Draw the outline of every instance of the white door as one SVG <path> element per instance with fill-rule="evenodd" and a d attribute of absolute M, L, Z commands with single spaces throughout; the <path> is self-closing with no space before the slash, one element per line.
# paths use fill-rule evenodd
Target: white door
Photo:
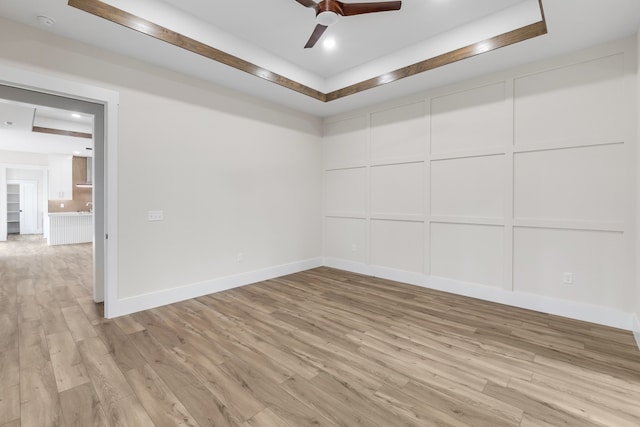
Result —
<path fill-rule="evenodd" d="M 20 181 L 20 234 L 39 234 L 38 225 L 38 200 L 37 181 L 25 181 Z"/>

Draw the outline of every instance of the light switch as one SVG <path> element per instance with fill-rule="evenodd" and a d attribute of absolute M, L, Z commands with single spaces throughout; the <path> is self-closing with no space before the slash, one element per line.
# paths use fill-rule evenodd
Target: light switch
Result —
<path fill-rule="evenodd" d="M 563 283 L 566 284 L 573 284 L 573 273 L 571 272 L 564 272 L 563 275 Z"/>
<path fill-rule="evenodd" d="M 163 215 L 163 211 L 148 211 L 148 221 L 163 221 L 164 219 Z"/>

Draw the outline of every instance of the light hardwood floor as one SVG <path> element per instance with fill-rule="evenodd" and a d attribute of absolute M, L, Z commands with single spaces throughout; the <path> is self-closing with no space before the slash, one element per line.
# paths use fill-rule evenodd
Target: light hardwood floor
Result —
<path fill-rule="evenodd" d="M 640 426 L 640 352 L 628 332 L 324 268 L 320 268 L 112 320 L 102 320 L 101 306 L 93 303 L 90 294 L 91 246 L 85 245 L 47 247 L 42 238 L 0 243 L 0 426 L 252 426 L 532 426 Z"/>

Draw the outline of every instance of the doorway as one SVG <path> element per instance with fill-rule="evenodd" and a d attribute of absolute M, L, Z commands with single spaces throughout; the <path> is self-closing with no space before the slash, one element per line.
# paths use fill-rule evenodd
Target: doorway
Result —
<path fill-rule="evenodd" d="M 29 234 L 42 234 L 43 213 L 38 204 L 39 189 L 38 180 L 25 180 L 7 179 L 7 233 L 24 235 Z M 11 176 L 12 173 L 20 173 L 20 170 L 10 170 L 7 170 L 7 176 Z"/>
<path fill-rule="evenodd" d="M 94 216 L 93 273 L 94 280 L 93 293 L 95 302 L 105 302 L 105 318 L 114 317 L 109 314 L 114 305 L 110 302 L 117 299 L 117 239 L 115 238 L 107 244 L 107 229 L 117 236 L 117 124 L 117 112 L 118 94 L 112 91 L 88 85 L 66 81 L 39 74 L 0 65 L 0 99 L 80 112 L 94 116 L 94 147 L 93 182 L 94 188 L 92 205 Z M 107 192 L 107 156 L 111 160 L 108 170 L 110 188 Z M 107 140 L 110 144 L 110 150 L 105 149 Z M 111 136 L 107 137 L 107 127 Z M 107 126 L 107 116 L 110 122 Z"/>
<path fill-rule="evenodd" d="M 93 127 L 92 131 L 93 141 L 92 150 L 97 164 L 101 163 L 104 150 L 104 137 L 105 121 L 104 106 L 96 103 L 10 86 L 0 85 L 0 100 L 18 105 L 34 106 L 34 111 L 42 107 L 92 116 Z M 91 202 L 94 211 L 93 232 L 93 283 L 94 295 L 96 302 L 103 302 L 99 297 L 104 294 L 104 265 L 104 227 L 101 223 L 99 217 L 104 218 L 103 209 L 104 179 L 96 179 L 96 184 L 93 189 Z M 34 212 L 34 208 L 37 204 L 37 187 L 33 187 L 25 181 L 12 180 L 14 192 L 16 188 L 15 183 L 20 184 L 17 193 L 20 206 L 17 212 L 19 234 L 36 234 L 27 232 L 37 231 L 37 225 L 33 228 L 33 222 L 37 220 L 37 216 Z M 9 187 L 9 174 L 13 169 L 5 167 L 7 180 L 7 190 Z M 16 222 L 11 223 L 7 222 L 7 233 L 11 225 L 12 231 L 16 231 Z M 11 216 L 15 222 L 16 211 L 14 203 Z M 71 176 L 71 161 L 69 160 L 67 173 Z M 8 190 L 6 194 L 7 201 L 11 197 L 16 198 L 15 194 L 9 195 Z M 51 179 L 52 166 L 49 162 L 48 172 Z M 96 166 L 96 173 L 104 168 Z M 64 198 L 70 199 L 68 190 Z M 10 215 L 7 209 L 7 220 Z M 45 222 L 48 224 L 48 214 Z M 100 152 L 100 159 L 96 156 Z M 49 179 L 49 186 L 53 182 Z M 50 158 L 53 153 L 48 153 Z M 34 193 L 36 198 L 34 202 Z"/>

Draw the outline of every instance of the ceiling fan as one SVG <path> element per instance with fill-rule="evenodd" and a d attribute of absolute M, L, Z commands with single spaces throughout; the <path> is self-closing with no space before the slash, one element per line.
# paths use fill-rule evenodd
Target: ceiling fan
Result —
<path fill-rule="evenodd" d="M 378 12 L 398 10 L 401 8 L 402 1 L 392 1 L 359 3 L 346 3 L 336 0 L 322 0 L 318 3 L 312 0 L 295 0 L 299 3 L 306 7 L 315 9 L 316 13 L 316 20 L 317 24 L 314 30 L 304 48 L 312 48 L 320 38 L 328 27 L 336 22 L 340 16 L 348 16 Z"/>

